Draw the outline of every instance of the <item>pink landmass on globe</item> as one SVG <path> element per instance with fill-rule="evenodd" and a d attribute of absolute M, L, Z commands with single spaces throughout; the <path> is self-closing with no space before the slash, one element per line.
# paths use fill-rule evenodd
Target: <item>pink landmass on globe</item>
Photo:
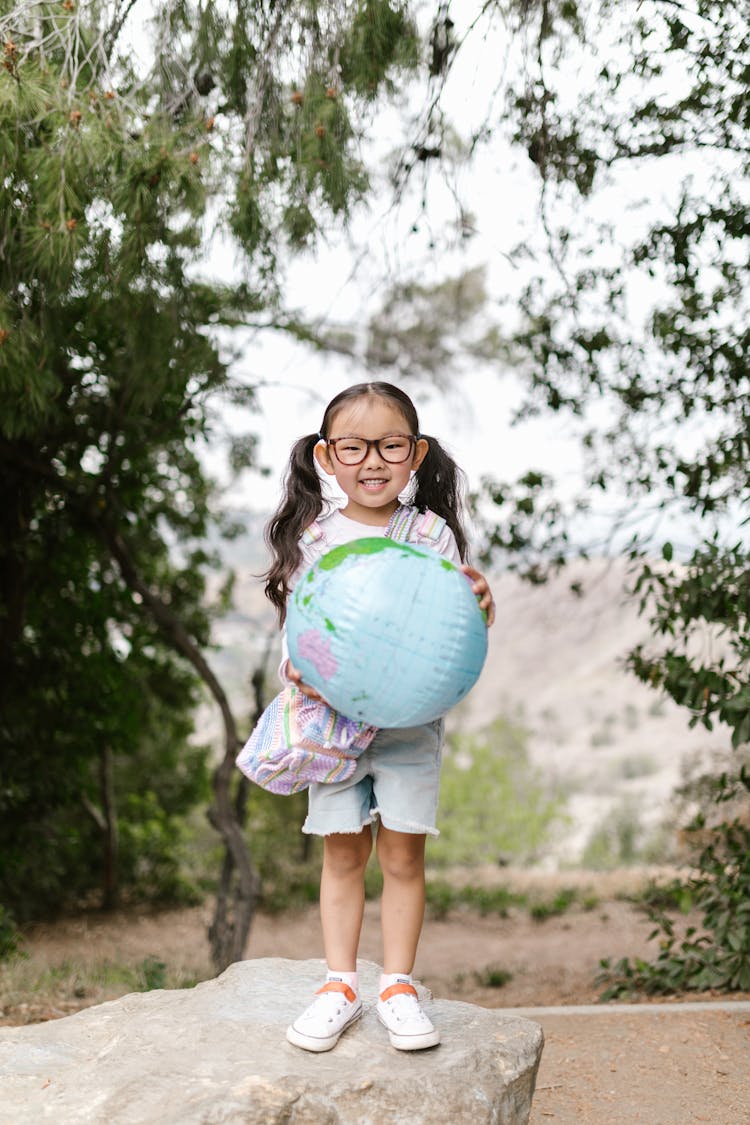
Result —
<path fill-rule="evenodd" d="M 309 629 L 298 636 L 298 643 L 299 655 L 312 663 L 320 676 L 325 680 L 329 679 L 337 672 L 337 662 L 330 649 L 330 640 L 322 635 L 316 629 Z"/>

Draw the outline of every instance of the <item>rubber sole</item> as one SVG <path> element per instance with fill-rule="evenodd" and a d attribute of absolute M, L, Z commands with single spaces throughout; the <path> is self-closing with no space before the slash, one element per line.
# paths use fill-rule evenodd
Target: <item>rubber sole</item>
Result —
<path fill-rule="evenodd" d="M 437 1046 L 440 1042 L 440 1033 L 437 1029 L 418 1035 L 405 1036 L 391 1031 L 379 1013 L 378 1019 L 388 1032 L 390 1042 L 393 1047 L 399 1050 L 419 1050 Z"/>
<path fill-rule="evenodd" d="M 286 1037 L 291 1044 L 305 1050 L 318 1053 L 330 1050 L 335 1046 L 343 1032 L 361 1017 L 363 1011 L 362 1004 L 352 1015 L 347 1022 L 333 1035 L 326 1037 L 313 1037 L 297 1031 L 293 1024 L 288 1027 Z"/>

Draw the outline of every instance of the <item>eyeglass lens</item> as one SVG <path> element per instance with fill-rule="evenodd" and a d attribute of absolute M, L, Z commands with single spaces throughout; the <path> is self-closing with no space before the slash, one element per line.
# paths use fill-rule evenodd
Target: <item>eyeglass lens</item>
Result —
<path fill-rule="evenodd" d="M 357 464 L 365 459 L 370 447 L 374 446 L 381 457 L 388 463 L 402 463 L 408 459 L 414 440 L 413 436 L 395 435 L 387 438 L 373 440 L 356 438 L 346 438 L 334 439 L 330 442 L 339 461 L 343 464 L 352 465 Z"/>

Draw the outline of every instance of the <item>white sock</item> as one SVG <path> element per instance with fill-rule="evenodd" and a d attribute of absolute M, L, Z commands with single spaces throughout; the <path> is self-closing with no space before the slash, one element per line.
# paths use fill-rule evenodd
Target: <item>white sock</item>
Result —
<path fill-rule="evenodd" d="M 358 971 L 335 971 L 330 969 L 327 970 L 326 981 L 340 981 L 348 985 L 354 991 L 357 996 L 359 995 L 359 990 Z"/>
<path fill-rule="evenodd" d="M 398 983 L 413 984 L 411 973 L 402 973 L 388 974 L 384 973 L 380 975 L 379 992 L 381 993 L 391 986 Z"/>

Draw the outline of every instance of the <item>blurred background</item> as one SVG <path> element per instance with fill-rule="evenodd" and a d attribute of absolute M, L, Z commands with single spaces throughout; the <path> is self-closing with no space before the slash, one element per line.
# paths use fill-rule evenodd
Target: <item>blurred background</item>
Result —
<path fill-rule="evenodd" d="M 491 575 L 499 611 L 482 680 L 450 717 L 438 840 L 430 844 L 428 899 L 432 917 L 474 925 L 481 910 L 503 920 L 585 915 L 619 894 L 661 912 L 662 946 L 645 961 L 641 928 L 624 945 L 604 926 L 602 954 L 617 953 L 604 984 L 617 989 L 750 988 L 750 924 L 734 908 L 748 900 L 748 466 L 748 19 L 743 4 L 534 0 L 440 2 L 275 0 L 63 3 L 2 3 L 0 275 L 0 1003 L 7 1023 L 55 1015 L 126 989 L 190 983 L 300 932 L 307 956 L 314 948 L 319 845 L 299 833 L 306 798 L 276 799 L 245 784 L 233 760 L 275 687 L 278 632 L 262 593 L 263 526 L 276 503 L 291 441 L 318 428 L 327 401 L 345 385 L 373 378 L 399 383 L 417 402 L 424 432 L 439 435 L 466 471 L 473 560 Z M 475 970 L 500 989 L 522 968 L 496 967 L 494 956 Z M 128 953 L 111 935 L 155 923 Z M 593 989 L 595 958 L 580 986 Z"/>

